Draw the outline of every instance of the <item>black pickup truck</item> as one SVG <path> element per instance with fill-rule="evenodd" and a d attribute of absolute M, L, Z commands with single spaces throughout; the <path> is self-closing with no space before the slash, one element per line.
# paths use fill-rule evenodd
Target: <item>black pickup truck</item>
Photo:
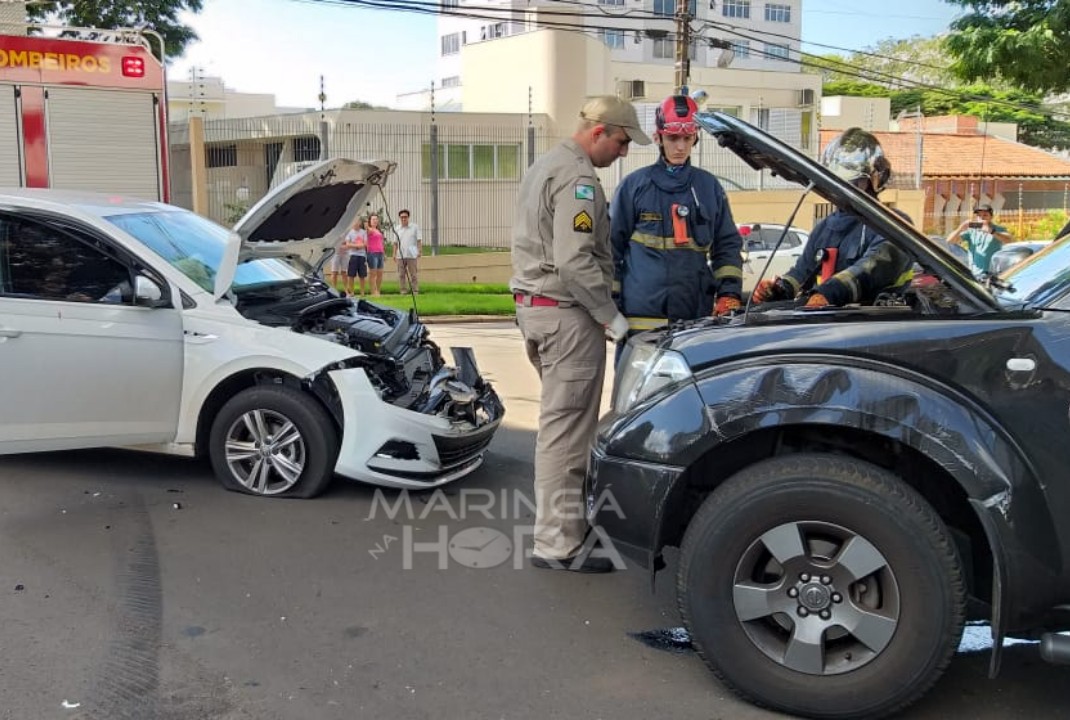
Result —
<path fill-rule="evenodd" d="M 873 718 L 895 713 L 923 695 L 947 668 L 968 619 L 990 622 L 995 642 L 990 672 L 997 672 L 1004 637 L 1035 638 L 1046 661 L 1070 662 L 1070 587 L 1070 238 L 1058 240 L 1001 278 L 980 284 L 945 251 L 888 209 L 773 137 L 729 115 L 701 115 L 701 126 L 753 168 L 764 168 L 852 212 L 914 258 L 916 275 L 909 285 L 869 305 L 812 309 L 790 302 L 752 305 L 736 317 L 680 324 L 632 338 L 618 366 L 612 410 L 601 420 L 587 485 L 592 519 L 606 537 L 653 572 L 661 568 L 664 547 L 679 546 L 678 605 L 697 652 L 724 683 L 756 704 L 812 718 Z M 791 226 L 795 218 L 769 220 Z"/>

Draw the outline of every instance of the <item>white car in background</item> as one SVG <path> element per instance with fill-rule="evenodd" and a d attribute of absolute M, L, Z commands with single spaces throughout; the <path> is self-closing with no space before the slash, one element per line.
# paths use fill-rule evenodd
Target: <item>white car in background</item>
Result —
<path fill-rule="evenodd" d="M 794 227 L 786 227 L 780 224 L 754 223 L 745 223 L 737 225 L 743 241 L 744 262 L 743 269 L 743 292 L 749 295 L 759 280 L 759 275 L 763 279 L 771 279 L 782 275 L 791 269 L 802 252 L 809 236 L 807 231 Z"/>
<path fill-rule="evenodd" d="M 229 489 L 264 496 L 312 497 L 326 488 L 334 474 L 384 486 L 428 488 L 454 480 L 476 469 L 505 412 L 492 387 L 481 377 L 469 348 L 454 348 L 455 367 L 448 366 L 415 314 L 344 297 L 316 276 L 303 273 L 285 258 L 327 254 L 393 170 L 394 163 L 334 159 L 301 172 L 254 206 L 232 231 L 185 210 L 164 204 L 97 194 L 44 190 L 0 190 L 0 454 L 111 446 L 131 446 L 210 458 L 218 479 Z"/>

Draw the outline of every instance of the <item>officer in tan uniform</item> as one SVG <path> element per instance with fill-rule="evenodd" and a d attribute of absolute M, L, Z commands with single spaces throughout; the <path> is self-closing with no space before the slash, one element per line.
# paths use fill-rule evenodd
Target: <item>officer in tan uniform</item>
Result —
<path fill-rule="evenodd" d="M 510 282 L 517 306 L 517 319 L 529 358 L 542 381 L 539 427 L 535 457 L 536 518 L 532 566 L 588 572 L 608 572 L 614 568 L 608 558 L 580 554 L 587 529 L 582 496 L 590 445 L 594 436 L 600 406 L 606 354 L 605 337 L 618 342 L 626 336 L 629 324 L 612 299 L 613 265 L 606 197 L 595 171 L 626 155 L 630 142 L 646 145 L 652 141 L 641 129 L 633 106 L 613 96 L 589 98 L 580 114 L 580 123 L 572 138 L 562 142 L 528 168 L 520 187 L 512 244 L 513 276 Z"/>

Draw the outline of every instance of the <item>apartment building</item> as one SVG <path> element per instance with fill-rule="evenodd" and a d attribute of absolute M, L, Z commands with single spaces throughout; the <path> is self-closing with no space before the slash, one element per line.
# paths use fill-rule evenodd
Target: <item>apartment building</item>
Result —
<path fill-rule="evenodd" d="M 439 22 L 437 81 L 434 90 L 398 96 L 398 107 L 412 110 L 548 114 L 559 135 L 570 133 L 583 97 L 598 94 L 616 94 L 632 101 L 652 127 L 654 107 L 675 88 L 675 0 L 531 0 L 444 0 Z M 806 152 L 816 152 L 820 76 L 800 72 L 801 0 L 691 0 L 693 39 L 690 45 L 690 86 L 709 93 L 702 108 L 727 112 L 759 125 Z"/>
<path fill-rule="evenodd" d="M 676 45 L 675 22 L 676 0 L 583 0 L 567 3 L 550 0 L 443 0 L 439 26 L 439 58 L 437 72 L 436 106 L 443 107 L 460 106 L 464 77 L 461 51 L 465 46 L 492 42 L 545 27 L 578 31 L 597 38 L 609 49 L 611 62 L 650 65 L 668 70 L 674 66 Z M 695 35 L 689 49 L 692 68 L 730 66 L 734 69 L 794 73 L 800 70 L 797 62 L 801 29 L 801 0 L 780 0 L 771 3 L 758 0 L 689 0 Z M 645 95 L 642 87 L 629 83 L 634 78 L 622 77 L 620 91 L 624 95 Z M 720 46 L 726 43 L 731 47 L 731 56 Z"/>

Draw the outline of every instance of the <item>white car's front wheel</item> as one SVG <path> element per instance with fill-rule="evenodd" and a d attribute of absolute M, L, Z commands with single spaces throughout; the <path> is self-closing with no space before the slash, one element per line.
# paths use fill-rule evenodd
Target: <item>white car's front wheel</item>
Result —
<path fill-rule="evenodd" d="M 239 393 L 225 404 L 213 422 L 210 439 L 210 459 L 217 476 L 226 489 L 263 496 L 310 498 L 322 492 L 330 483 L 339 447 L 337 433 L 326 412 L 314 399 L 295 389 L 280 385 L 252 387 Z"/>

